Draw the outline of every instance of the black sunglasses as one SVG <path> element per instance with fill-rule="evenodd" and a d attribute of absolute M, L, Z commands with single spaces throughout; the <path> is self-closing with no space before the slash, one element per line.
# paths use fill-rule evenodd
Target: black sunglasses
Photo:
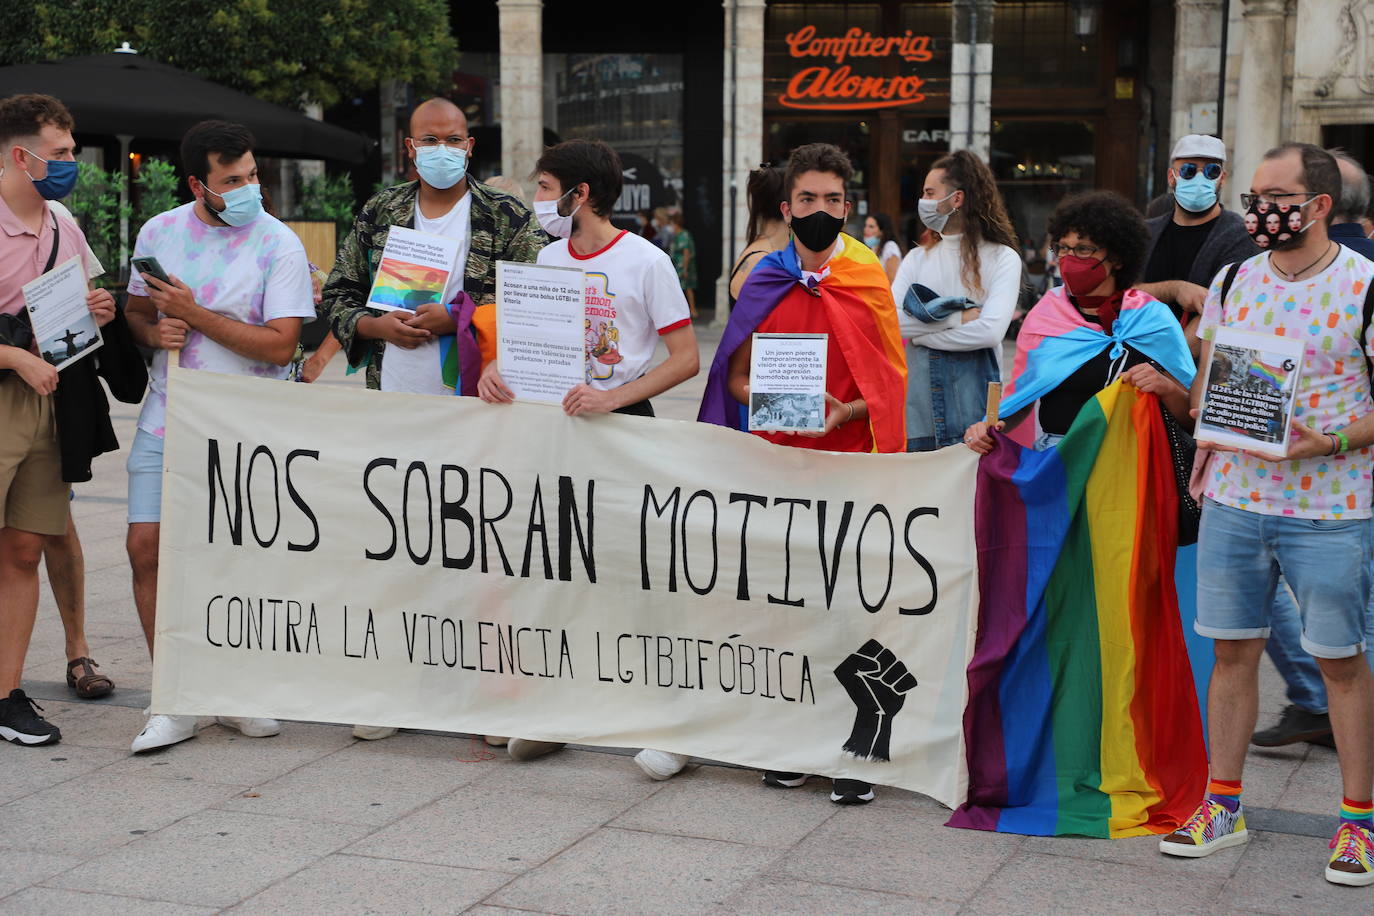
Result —
<path fill-rule="evenodd" d="M 1201 172 L 1206 179 L 1214 181 L 1220 178 L 1222 171 L 1221 163 L 1210 162 L 1201 167 Z M 1199 171 L 1199 166 L 1194 163 L 1183 163 L 1177 170 L 1180 179 L 1189 180 L 1195 177 Z"/>

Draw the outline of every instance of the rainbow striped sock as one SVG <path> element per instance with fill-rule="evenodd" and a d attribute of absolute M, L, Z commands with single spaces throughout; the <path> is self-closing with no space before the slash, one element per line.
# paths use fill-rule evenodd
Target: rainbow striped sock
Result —
<path fill-rule="evenodd" d="M 1374 829 L 1374 802 L 1368 801 L 1355 801 L 1344 797 L 1340 809 L 1340 817 L 1343 822 L 1348 822 L 1369 829 Z"/>
<path fill-rule="evenodd" d="M 1224 806 L 1229 811 L 1234 812 L 1239 809 L 1242 790 L 1242 781 L 1220 780 L 1214 779 L 1209 782 L 1207 794 L 1208 799 Z"/>

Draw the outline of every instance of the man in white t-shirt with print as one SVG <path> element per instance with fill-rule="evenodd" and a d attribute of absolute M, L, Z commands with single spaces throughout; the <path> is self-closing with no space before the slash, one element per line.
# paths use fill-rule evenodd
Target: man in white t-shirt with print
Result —
<path fill-rule="evenodd" d="M 545 231 L 556 239 L 539 253 L 537 264 L 578 268 L 586 273 L 585 300 L 586 381 L 569 389 L 561 405 L 568 415 L 619 413 L 653 417 L 650 399 L 697 374 L 699 355 L 687 304 L 669 256 L 644 238 L 613 226 L 609 218 L 622 186 L 622 164 L 614 150 L 601 141 L 571 140 L 547 149 L 536 164 L 538 190 L 534 198 L 534 212 Z M 642 751 L 640 765 L 654 778 L 667 778 L 682 768 L 687 758 L 658 751 Z M 508 403 L 514 399 L 492 361 L 484 370 L 477 391 L 487 403 Z M 512 738 L 507 746 L 512 759 L 525 760 L 557 750 L 564 744 Z M 660 338 L 669 352 L 666 360 L 650 368 Z"/>
<path fill-rule="evenodd" d="M 127 319 L 137 342 L 155 350 L 149 387 L 128 461 L 129 494 L 127 547 L 133 572 L 134 599 L 151 654 L 154 645 L 164 432 L 169 358 L 176 351 L 179 367 L 271 379 L 285 379 L 297 347 L 302 322 L 315 316 L 307 259 L 301 242 L 289 228 L 263 210 L 252 134 L 240 124 L 207 120 L 189 129 L 181 143 L 182 166 L 194 201 L 153 217 L 139 232 L 133 257 L 154 257 L 172 282 L 134 271 L 128 286 Z M 153 715 L 131 746 L 136 753 L 176 743 L 196 735 L 197 717 Z M 219 722 L 254 738 L 275 735 L 280 730 L 276 720 L 220 717 Z"/>
<path fill-rule="evenodd" d="M 1363 302 L 1374 277 L 1374 263 L 1328 238 L 1327 225 L 1341 186 L 1336 161 L 1312 144 L 1288 143 L 1267 152 L 1241 202 L 1259 226 L 1274 212 L 1292 229 L 1263 252 L 1240 263 L 1223 300 L 1226 270 L 1214 279 L 1199 320 L 1203 367 L 1209 364 L 1218 327 L 1301 340 L 1305 348 L 1287 457 L 1276 461 L 1256 452 L 1214 450 L 1208 459 L 1198 546 L 1197 632 L 1216 641 L 1208 705 L 1210 784 L 1194 815 L 1159 843 L 1162 853 L 1197 858 L 1248 840 L 1241 798 L 1245 756 L 1258 708 L 1258 667 L 1268 634 L 1275 587 L 1281 575 L 1293 593 L 1302 622 L 1301 646 L 1317 660 L 1327 691 L 1342 780 L 1340 820 L 1324 876 L 1330 882 L 1348 885 L 1374 884 L 1374 680 L 1363 655 L 1365 606 L 1371 592 L 1368 559 L 1371 507 L 1371 392 L 1367 361 L 1374 343 L 1363 330 Z M 1192 391 L 1194 407 L 1200 401 L 1206 373 L 1200 373 Z"/>

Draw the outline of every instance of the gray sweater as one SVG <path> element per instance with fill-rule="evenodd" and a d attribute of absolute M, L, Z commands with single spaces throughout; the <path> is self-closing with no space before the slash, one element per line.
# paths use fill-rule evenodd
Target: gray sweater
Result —
<path fill-rule="evenodd" d="M 1257 254 L 1260 250 L 1246 231 L 1242 218 L 1238 213 L 1223 209 L 1217 219 L 1217 223 L 1208 235 L 1194 261 L 1189 276 L 1180 278 L 1208 289 L 1217 274 L 1230 263 L 1243 260 Z M 1144 263 L 1148 264 L 1164 230 L 1173 217 L 1173 212 L 1147 221 L 1151 236 L 1150 245 Z"/>

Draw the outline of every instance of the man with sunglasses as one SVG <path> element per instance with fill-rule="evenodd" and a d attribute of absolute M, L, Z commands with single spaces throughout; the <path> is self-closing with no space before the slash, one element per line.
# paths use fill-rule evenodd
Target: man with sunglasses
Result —
<path fill-rule="evenodd" d="M 1259 251 L 1247 232 L 1241 216 L 1222 207 L 1219 195 L 1227 177 L 1225 144 L 1216 137 L 1194 134 L 1180 138 L 1172 153 L 1168 182 L 1174 201 L 1173 212 L 1147 221 L 1152 237 L 1140 288 L 1168 305 L 1186 326 L 1200 313 L 1208 286 L 1223 266 L 1252 256 Z"/>

